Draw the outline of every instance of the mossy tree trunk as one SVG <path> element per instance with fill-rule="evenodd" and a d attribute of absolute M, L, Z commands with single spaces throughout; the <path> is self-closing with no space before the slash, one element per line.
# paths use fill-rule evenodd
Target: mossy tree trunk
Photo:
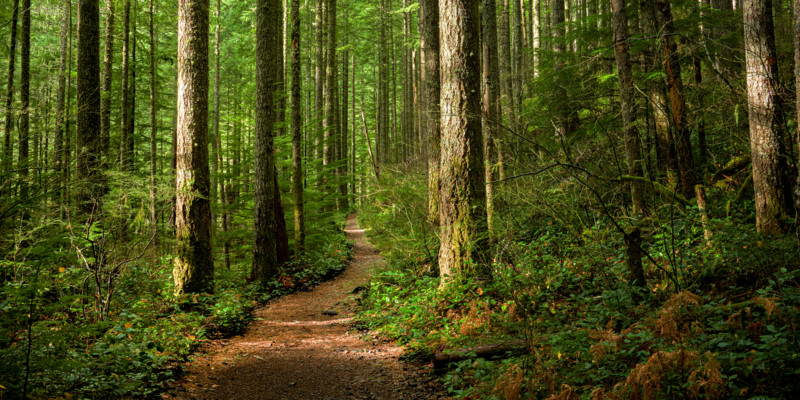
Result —
<path fill-rule="evenodd" d="M 487 228 L 483 144 L 480 115 L 481 111 L 480 80 L 480 25 L 478 0 L 439 0 L 441 65 L 441 193 L 440 207 L 441 241 L 439 264 L 443 286 L 458 276 L 479 275 L 482 271 L 468 269 L 472 260 L 482 262 L 481 251 Z"/>
<path fill-rule="evenodd" d="M 209 199 L 210 193 L 210 178 L 208 158 L 208 120 L 209 48 L 209 0 L 179 0 L 178 17 L 178 69 L 176 194 L 176 255 L 173 273 L 176 295 L 187 293 L 214 293 L 214 269 L 210 228 L 211 216 Z"/>

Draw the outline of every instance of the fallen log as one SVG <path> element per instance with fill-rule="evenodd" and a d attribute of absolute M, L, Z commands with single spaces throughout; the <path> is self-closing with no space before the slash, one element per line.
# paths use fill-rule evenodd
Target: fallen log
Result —
<path fill-rule="evenodd" d="M 714 174 L 712 178 L 711 185 L 715 184 L 716 182 L 736 173 L 741 170 L 748 167 L 751 163 L 750 157 L 745 156 L 741 157 L 736 157 L 732 159 L 724 166 Z"/>
<path fill-rule="evenodd" d="M 510 341 L 465 348 L 446 350 L 435 352 L 433 361 L 434 369 L 438 369 L 447 367 L 449 363 L 457 362 L 472 358 L 482 358 L 487 359 L 495 357 L 506 357 L 510 354 L 519 354 L 525 352 L 528 343 L 524 340 L 514 340 Z"/>

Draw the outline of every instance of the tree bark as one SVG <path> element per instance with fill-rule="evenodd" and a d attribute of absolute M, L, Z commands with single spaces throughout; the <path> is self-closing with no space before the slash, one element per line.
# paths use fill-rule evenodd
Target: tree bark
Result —
<path fill-rule="evenodd" d="M 254 177 L 255 181 L 254 214 L 254 253 L 251 280 L 265 284 L 277 275 L 276 226 L 274 211 L 275 186 L 273 177 L 275 173 L 273 139 L 275 119 L 274 95 L 277 65 L 276 60 L 277 41 L 273 39 L 279 33 L 278 0 L 258 0 L 256 11 L 256 88 L 255 111 L 255 160 Z"/>
<path fill-rule="evenodd" d="M 484 149 L 485 169 L 487 226 L 490 233 L 493 228 L 493 182 L 495 178 L 495 170 L 497 162 L 497 155 L 494 140 L 498 133 L 498 122 L 501 118 L 499 102 L 498 60 L 496 4 L 495 0 L 483 0 L 482 25 L 482 55 L 483 107 L 483 119 L 482 124 Z"/>
<path fill-rule="evenodd" d="M 211 201 L 216 201 L 219 195 L 220 203 L 225 204 L 223 183 L 219 183 L 218 173 L 221 168 L 220 139 L 220 131 L 219 127 L 220 121 L 220 53 L 221 9 L 221 0 L 217 0 L 216 9 L 215 43 L 214 56 L 214 112 L 212 145 L 211 168 L 212 177 L 211 196 Z M 212 226 L 216 224 L 216 217 L 212 216 L 214 222 Z"/>
<path fill-rule="evenodd" d="M 507 127 L 513 127 L 515 119 L 515 99 L 513 95 L 513 65 L 511 54 L 510 14 L 510 0 L 502 0 L 503 6 L 499 19 L 498 42 L 499 56 L 500 86 L 503 109 L 507 111 Z"/>
<path fill-rule="evenodd" d="M 122 68 L 121 88 L 120 123 L 120 136 L 119 163 L 121 171 L 126 171 L 129 163 L 130 155 L 127 148 L 129 129 L 128 125 L 130 120 L 129 116 L 130 108 L 129 90 L 130 62 L 130 0 L 126 0 L 124 5 L 123 18 Z"/>
<path fill-rule="evenodd" d="M 173 273 L 177 295 L 188 293 L 214 293 L 214 269 L 210 228 L 211 216 L 209 200 L 210 186 L 208 155 L 208 82 L 209 0 L 179 0 L 178 13 L 178 94 L 176 208 L 176 255 Z"/>
<path fill-rule="evenodd" d="M 513 77 L 513 83 L 514 101 L 519 107 L 521 104 L 522 97 L 523 51 L 523 34 L 522 27 L 523 11 L 519 0 L 509 0 L 514 2 L 514 28 L 513 48 L 512 55 L 514 56 Z M 515 123 L 514 130 L 518 128 Z"/>
<path fill-rule="evenodd" d="M 439 226 L 440 208 L 440 153 L 441 129 L 439 109 L 440 103 L 439 44 L 439 5 L 438 0 L 420 0 L 421 17 L 419 22 L 422 74 L 423 99 L 422 103 L 423 107 L 422 113 L 425 121 L 425 130 L 427 169 L 428 219 L 435 226 Z"/>
<path fill-rule="evenodd" d="M 154 0 L 149 0 L 149 26 L 150 52 L 149 56 L 150 68 L 150 123 L 151 127 L 150 146 L 150 217 L 154 227 L 157 223 L 156 204 L 156 191 L 155 184 L 157 169 L 156 159 L 157 121 L 157 106 L 156 102 L 157 98 L 156 65 L 155 61 L 156 41 L 154 27 Z"/>
<path fill-rule="evenodd" d="M 443 287 L 457 277 L 481 275 L 486 271 L 470 268 L 470 261 L 484 262 L 481 255 L 486 229 L 486 203 L 483 149 L 480 115 L 481 109 L 480 86 L 480 37 L 479 2 L 475 0 L 439 0 L 440 25 L 441 75 L 441 197 L 440 205 L 441 241 L 439 264 Z"/>
<path fill-rule="evenodd" d="M 20 178 L 20 198 L 27 198 L 27 181 L 29 173 L 29 160 L 30 108 L 30 73 L 31 33 L 31 0 L 22 0 L 22 16 L 20 38 L 21 51 L 20 70 L 20 104 L 19 127 L 18 160 L 18 167 Z"/>
<path fill-rule="evenodd" d="M 690 137 L 690 131 L 688 127 L 684 100 L 685 92 L 682 81 L 679 59 L 671 9 L 670 0 L 657 0 L 656 7 L 665 61 L 664 65 L 667 78 L 673 129 L 680 183 L 679 192 L 687 199 L 694 197 L 694 187 L 697 180 Z"/>
<path fill-rule="evenodd" d="M 795 79 L 796 103 L 797 121 L 800 121 L 800 0 L 794 0 L 793 6 L 794 10 L 794 56 L 795 66 L 794 75 Z M 800 236 L 800 168 L 796 168 L 798 175 L 796 178 L 795 191 L 795 211 L 796 219 L 795 224 L 798 230 L 798 236 Z M 800 153 L 800 124 L 797 125 L 796 132 L 797 148 Z"/>
<path fill-rule="evenodd" d="M 654 126 L 655 148 L 657 165 L 660 170 L 665 172 L 669 181 L 674 181 L 678 179 L 678 170 L 673 137 L 666 108 L 663 81 L 655 80 L 649 84 L 648 97 L 648 105 L 652 111 L 652 121 Z M 645 35 L 654 36 L 659 32 L 660 26 L 657 21 L 655 0 L 640 0 L 640 26 Z M 649 74 L 661 68 L 661 62 L 658 55 L 646 50 L 644 56 L 645 72 Z"/>
<path fill-rule="evenodd" d="M 787 155 L 782 138 L 783 131 L 781 109 L 782 101 L 778 93 L 778 63 L 776 52 L 771 0 L 745 0 L 743 4 L 744 16 L 744 36 L 750 133 L 750 139 L 756 212 L 756 226 L 758 231 L 764 234 L 784 234 L 791 209 L 791 194 L 788 174 Z"/>
<path fill-rule="evenodd" d="M 12 14 L 10 34 L 9 63 L 8 70 L 6 104 L 5 127 L 5 132 L 3 154 L 3 165 L 6 170 L 12 169 L 12 142 L 11 138 L 14 120 L 13 115 L 14 80 L 16 63 L 17 28 L 19 9 L 19 0 L 14 0 Z"/>
<path fill-rule="evenodd" d="M 60 40 L 59 72 L 58 81 L 57 103 L 54 140 L 54 166 L 57 176 L 57 185 L 54 196 L 58 203 L 62 205 L 62 188 L 65 183 L 62 178 L 64 167 L 63 163 L 64 141 L 64 127 L 66 122 L 65 109 L 66 98 L 67 50 L 69 22 L 70 17 L 68 4 L 64 4 Z"/>
<path fill-rule="evenodd" d="M 325 60 L 324 53 L 325 49 L 324 32 L 324 26 L 326 22 L 323 10 L 326 0 L 316 0 L 315 25 L 315 39 L 316 43 L 315 54 L 315 95 L 314 112 L 313 117 L 315 129 L 314 140 L 314 159 L 318 159 L 322 158 L 319 145 L 322 139 L 324 130 L 324 87 L 326 79 L 325 74 Z M 320 182 L 320 174 L 318 170 L 316 182 Z"/>
<path fill-rule="evenodd" d="M 111 108 L 111 92 L 113 76 L 114 42 L 114 32 L 115 12 L 114 5 L 115 1 L 108 0 L 106 12 L 105 47 L 101 94 L 101 148 L 103 159 L 103 167 L 108 169 L 110 162 L 110 142 Z"/>
<path fill-rule="evenodd" d="M 338 193 L 339 195 L 339 203 L 338 208 L 345 211 L 349 206 L 346 177 L 348 173 L 348 164 L 349 166 L 348 151 L 349 144 L 348 135 L 348 89 L 349 73 L 348 69 L 349 63 L 349 51 L 345 50 L 342 59 L 342 99 L 341 103 L 343 107 L 340 113 L 340 140 L 338 141 L 340 152 L 339 158 L 340 166 L 338 167 L 339 183 Z M 344 36 L 344 45 L 346 49 L 348 45 L 348 31 Z"/>
<path fill-rule="evenodd" d="M 71 197 L 69 183 L 71 179 L 72 153 L 73 141 L 71 131 L 71 117 L 72 109 L 71 105 L 72 83 L 72 73 L 71 75 L 73 60 L 72 53 L 73 30 L 72 11 L 72 4 L 71 0 L 67 0 L 67 10 L 69 21 L 67 68 L 67 80 L 65 116 L 64 153 L 63 154 L 63 171 L 64 205 L 69 206 L 71 202 Z"/>
<path fill-rule="evenodd" d="M 294 208 L 295 258 L 299 256 L 305 249 L 305 230 L 303 172 L 301 143 L 302 139 L 301 100 L 301 85 L 302 81 L 301 70 L 301 32 L 300 9 L 299 0 L 291 0 L 291 49 L 292 65 L 291 94 L 292 110 L 291 114 L 292 122 L 291 128 L 292 132 L 292 173 Z"/>
<path fill-rule="evenodd" d="M 101 136 L 100 127 L 100 108 L 101 98 L 100 94 L 99 45 L 100 30 L 99 25 L 100 16 L 98 0 L 80 0 L 79 7 L 78 32 L 77 98 L 77 147 L 78 151 L 77 170 L 77 176 L 82 185 L 78 197 L 78 202 L 81 209 L 85 214 L 90 214 L 95 207 L 95 203 L 99 204 L 100 186 L 101 176 L 99 172 L 101 158 L 100 147 Z"/>
<path fill-rule="evenodd" d="M 627 20 L 624 0 L 612 0 L 613 13 L 614 45 L 620 93 L 620 99 L 628 172 L 629 176 L 643 177 L 643 166 L 638 132 L 635 126 L 634 91 L 628 41 Z M 647 208 L 644 196 L 643 184 L 637 180 L 631 180 L 630 185 L 634 214 L 647 215 Z"/>

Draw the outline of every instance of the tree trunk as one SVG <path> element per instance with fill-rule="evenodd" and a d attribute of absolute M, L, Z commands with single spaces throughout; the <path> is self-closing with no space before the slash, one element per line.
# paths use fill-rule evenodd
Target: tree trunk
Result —
<path fill-rule="evenodd" d="M 315 25 L 315 38 L 316 42 L 315 57 L 315 95 L 314 112 L 313 117 L 315 129 L 314 140 L 314 159 L 318 159 L 322 158 L 319 149 L 319 145 L 324 133 L 324 87 L 326 79 L 325 74 L 325 62 L 324 53 L 325 49 L 324 32 L 324 26 L 326 22 L 323 9 L 327 0 L 316 0 Z M 320 184 L 320 173 L 318 170 L 316 182 Z"/>
<path fill-rule="evenodd" d="M 299 0 L 291 0 L 291 49 L 292 65 L 291 94 L 292 110 L 291 114 L 292 122 L 291 128 L 292 132 L 292 174 L 294 207 L 295 257 L 299 256 L 305 249 L 305 228 L 303 174 L 301 139 L 302 139 L 301 100 L 301 41 Z"/>
<path fill-rule="evenodd" d="M 552 22 L 553 50 L 555 54 L 554 69 L 557 73 L 564 67 L 562 56 L 557 53 L 563 53 L 567 50 L 563 40 L 565 37 L 565 11 L 564 0 L 552 0 Z M 565 90 L 559 87 L 555 92 L 553 107 L 555 108 L 555 119 L 554 123 L 557 136 L 564 137 L 568 132 L 568 116 L 566 110 L 567 102 L 566 98 L 567 94 Z"/>
<path fill-rule="evenodd" d="M 132 39 L 131 48 L 131 60 L 130 71 L 129 88 L 130 104 L 128 117 L 130 122 L 127 125 L 128 131 L 126 143 L 129 163 L 128 162 L 127 170 L 134 172 L 136 154 L 134 145 L 135 131 L 136 99 L 136 65 L 137 59 L 136 54 L 137 44 L 136 33 L 137 35 L 136 26 L 137 22 L 136 17 L 138 13 L 134 12 L 131 22 Z"/>
<path fill-rule="evenodd" d="M 290 254 L 285 216 L 278 180 L 277 168 L 273 168 L 273 182 L 274 192 L 272 210 L 273 208 L 273 216 L 275 223 L 275 230 L 274 234 L 275 238 L 276 256 L 276 269 L 291 260 Z M 278 45 L 276 51 L 282 52 L 282 48 Z M 282 29 L 284 24 L 277 25 Z"/>
<path fill-rule="evenodd" d="M 127 146 L 129 130 L 128 126 L 129 122 L 130 102 L 129 96 L 130 46 L 130 0 L 126 0 L 124 5 L 123 18 L 123 33 L 122 56 L 121 98 L 120 113 L 120 134 L 119 163 L 121 171 L 126 171 L 129 163 L 130 153 L 129 155 Z"/>
<path fill-rule="evenodd" d="M 154 0 L 149 0 L 149 9 L 150 63 L 150 123 L 151 127 L 150 144 L 150 202 L 151 220 L 154 226 L 157 224 L 156 205 L 156 193 L 155 184 L 157 169 L 156 159 L 157 121 L 157 106 L 156 101 L 157 97 L 156 88 L 156 66 L 155 59 L 156 43 L 154 27 Z"/>
<path fill-rule="evenodd" d="M 115 12 L 113 0 L 108 0 L 106 14 L 105 47 L 101 94 L 101 150 L 103 158 L 103 167 L 108 169 L 110 162 L 110 148 L 111 92 L 113 77 L 114 43 L 114 30 Z"/>
<path fill-rule="evenodd" d="M 425 121 L 425 132 L 427 163 L 428 218 L 434 226 L 439 226 L 440 208 L 440 153 L 441 129 L 439 109 L 440 103 L 439 44 L 439 7 L 438 0 L 420 0 L 421 17 L 419 22 L 422 74 L 423 99 L 422 103 L 423 107 L 422 113 Z"/>
<path fill-rule="evenodd" d="M 3 154 L 3 164 L 5 170 L 12 170 L 12 142 L 11 138 L 14 120 L 13 117 L 14 113 L 13 110 L 14 80 L 16 61 L 16 43 L 17 27 L 19 8 L 19 0 L 14 0 L 13 6 L 10 37 L 9 60 L 7 83 L 6 110 L 5 123 L 5 132 Z"/>
<path fill-rule="evenodd" d="M 446 50 L 441 53 L 441 198 L 440 206 L 441 244 L 439 255 L 439 265 L 443 286 L 458 276 L 482 275 L 485 271 L 467 269 L 471 260 L 483 263 L 481 255 L 486 229 L 486 206 L 483 148 L 480 115 L 481 108 L 480 87 L 480 37 L 479 2 L 475 0 L 440 0 L 440 48 Z"/>
<path fill-rule="evenodd" d="M 778 94 L 778 64 L 776 52 L 771 0 L 745 0 L 743 4 L 744 16 L 744 36 L 749 113 L 750 139 L 756 212 L 756 227 L 759 232 L 772 235 L 784 233 L 791 208 L 791 194 L 788 174 L 787 155 L 782 138 L 781 98 Z"/>
<path fill-rule="evenodd" d="M 21 49 L 20 78 L 20 101 L 18 159 L 18 167 L 20 178 L 20 198 L 24 199 L 28 196 L 27 189 L 27 181 L 29 173 L 29 140 L 30 126 L 29 122 L 30 108 L 30 73 L 31 33 L 31 0 L 22 0 L 22 17 L 20 41 Z"/>
<path fill-rule="evenodd" d="M 522 93 L 522 75 L 524 69 L 522 65 L 523 61 L 523 34 L 522 27 L 523 11 L 519 0 L 510 0 L 514 2 L 514 29 L 513 48 L 512 55 L 514 56 L 513 77 L 513 81 L 514 103 L 520 106 L 523 94 Z M 514 124 L 514 128 L 516 131 L 518 127 Z"/>
<path fill-rule="evenodd" d="M 795 78 L 796 104 L 797 120 L 800 121 L 800 0 L 794 0 L 794 55 L 795 67 L 794 74 Z M 796 219 L 795 224 L 798 230 L 798 236 L 800 236 L 800 168 L 796 168 L 798 175 L 796 178 L 795 191 L 795 207 Z M 798 148 L 800 154 L 800 123 L 796 128 L 796 137 Z"/>
<path fill-rule="evenodd" d="M 211 217 L 209 200 L 210 186 L 208 155 L 208 82 L 209 0 L 179 0 L 178 13 L 178 93 L 176 215 L 176 251 L 175 266 L 173 271 L 176 295 L 188 293 L 214 293 L 214 270 L 210 229 Z"/>
<path fill-rule="evenodd" d="M 349 51 L 345 49 L 342 59 L 342 100 L 343 110 L 341 110 L 340 140 L 339 141 L 340 155 L 339 159 L 340 165 L 338 169 L 339 181 L 339 210 L 347 210 L 348 206 L 347 180 L 344 178 L 348 175 L 348 170 L 347 166 L 349 165 L 348 152 L 349 143 L 348 136 L 348 93 L 349 73 L 348 69 L 349 63 Z M 346 32 L 343 45 L 347 48 L 348 44 L 348 35 Z"/>
<path fill-rule="evenodd" d="M 355 64 L 356 60 L 354 51 L 352 59 L 352 65 L 353 77 L 351 85 L 352 95 L 352 103 L 351 107 L 352 111 L 351 142 L 351 149 L 350 154 L 352 154 L 350 166 L 350 192 L 355 205 L 356 186 L 356 154 L 356 108 L 355 101 L 356 103 L 355 87 L 356 83 L 355 74 L 356 69 Z"/>
<path fill-rule="evenodd" d="M 678 170 L 673 137 L 666 108 L 663 81 L 655 80 L 649 84 L 648 105 L 652 110 L 652 119 L 654 127 L 656 158 L 658 168 L 666 173 L 668 181 L 673 182 L 678 179 Z M 646 36 L 654 36 L 659 32 L 660 26 L 657 21 L 655 0 L 640 0 L 640 20 L 641 28 Z M 661 61 L 657 55 L 646 50 L 644 54 L 645 73 L 652 73 L 661 68 Z"/>
<path fill-rule="evenodd" d="M 657 0 L 656 8 L 660 30 L 665 62 L 664 65 L 667 78 L 671 109 L 675 145 L 680 182 L 679 192 L 687 199 L 694 197 L 694 186 L 697 179 L 694 169 L 694 164 L 690 134 L 687 122 L 684 97 L 685 93 L 681 76 L 681 69 L 675 36 L 670 0 Z"/>
<path fill-rule="evenodd" d="M 501 117 L 499 105 L 498 58 L 496 5 L 495 0 L 483 0 L 482 27 L 482 52 L 483 108 L 483 119 L 482 123 L 485 165 L 487 227 L 492 233 L 493 225 L 493 197 L 492 193 L 497 157 L 494 140 L 498 133 L 497 124 Z"/>
<path fill-rule="evenodd" d="M 217 0 L 216 9 L 215 44 L 214 55 L 214 112 L 212 145 L 211 168 L 212 177 L 211 196 L 211 201 L 217 201 L 218 194 L 223 205 L 225 202 L 222 186 L 225 184 L 219 182 L 218 176 L 221 165 L 220 143 L 221 145 L 219 123 L 220 125 L 220 48 L 221 2 L 223 0 Z M 214 220 L 212 227 L 216 225 L 216 216 L 211 216 Z"/>
<path fill-rule="evenodd" d="M 99 194 L 101 176 L 98 170 L 101 162 L 100 145 L 101 136 L 100 127 L 100 105 L 101 101 L 100 90 L 99 52 L 99 22 L 100 16 L 98 0 L 80 0 L 79 7 L 78 42 L 77 86 L 77 147 L 78 151 L 77 170 L 77 178 L 83 185 L 78 196 L 78 202 L 81 209 L 85 214 L 90 214 L 99 202 Z"/>
<path fill-rule="evenodd" d="M 273 133 L 275 119 L 274 94 L 276 79 L 276 47 L 277 41 L 273 39 L 279 32 L 279 11 L 276 5 L 279 0 L 258 0 L 256 12 L 256 88 L 255 111 L 255 167 L 254 171 L 255 187 L 254 208 L 254 253 L 251 280 L 264 284 L 277 275 L 277 263 L 274 206 L 275 187 L 274 180 L 275 169 L 274 162 Z"/>
<path fill-rule="evenodd" d="M 515 99 L 513 95 L 513 69 L 511 53 L 510 16 L 510 0 L 502 0 L 503 6 L 499 19 L 498 42 L 499 56 L 500 86 L 503 109 L 507 111 L 507 126 L 513 129 L 515 118 Z"/>
<path fill-rule="evenodd" d="M 333 153 L 338 136 L 336 120 L 337 119 L 336 104 L 338 100 L 337 89 L 338 85 L 336 63 L 336 0 L 327 0 L 326 10 L 327 24 L 327 31 L 326 72 L 325 97 L 323 149 L 323 166 L 328 167 L 331 163 L 335 161 Z M 324 191 L 330 196 L 334 191 L 332 189 L 335 185 L 329 179 L 325 179 Z M 329 176 L 335 180 L 335 173 L 328 172 Z"/>
<path fill-rule="evenodd" d="M 59 71 L 58 82 L 57 103 L 54 142 L 54 160 L 53 164 L 57 177 L 57 182 L 54 198 L 60 204 L 62 204 L 61 191 L 64 183 L 62 178 L 64 167 L 63 163 L 64 141 L 64 127 L 66 122 L 65 111 L 66 95 L 67 53 L 68 33 L 69 25 L 68 21 L 70 17 L 68 4 L 64 4 L 60 41 Z"/>
<path fill-rule="evenodd" d="M 634 91 L 628 41 L 629 40 L 627 27 L 628 23 L 625 11 L 625 0 L 612 0 L 613 13 L 614 45 L 620 91 L 620 101 L 627 162 L 628 166 L 628 175 L 636 177 L 643 177 L 642 159 L 638 132 L 635 126 Z M 647 208 L 644 196 L 643 183 L 637 180 L 631 180 L 630 185 L 634 214 L 647 215 Z"/>
<path fill-rule="evenodd" d="M 285 82 L 284 37 L 284 9 L 283 0 L 278 0 L 275 2 L 278 21 L 278 28 L 275 36 L 276 42 L 275 48 L 276 58 L 276 79 L 275 90 L 277 94 L 276 111 L 276 122 L 277 128 L 275 131 L 275 136 L 284 136 L 286 133 L 286 96 L 287 98 Z"/>
<path fill-rule="evenodd" d="M 72 53 L 73 25 L 71 15 L 72 5 L 71 0 L 67 0 L 67 12 L 69 20 L 68 38 L 67 87 L 66 94 L 64 148 L 63 157 L 63 174 L 64 204 L 69 208 L 71 200 L 69 184 L 71 178 L 72 150 L 71 117 L 72 110 L 71 106 L 72 80 L 72 73 L 71 75 L 73 60 Z"/>

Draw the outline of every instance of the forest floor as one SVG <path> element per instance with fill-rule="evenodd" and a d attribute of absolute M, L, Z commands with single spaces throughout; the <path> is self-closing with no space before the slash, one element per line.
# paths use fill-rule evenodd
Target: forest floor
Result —
<path fill-rule="evenodd" d="M 349 265 L 341 275 L 308 291 L 288 295 L 254 310 L 254 319 L 244 334 L 230 338 L 211 341 L 201 347 L 193 359 L 185 365 L 185 374 L 161 397 L 183 399 L 317 399 L 443 399 L 441 387 L 428 371 L 415 364 L 401 361 L 403 350 L 395 344 L 376 337 L 371 333 L 356 330 L 351 320 L 357 308 L 357 299 L 373 272 L 384 262 L 378 251 L 367 241 L 354 213 L 348 217 L 346 228 L 347 239 L 355 241 L 354 255 Z"/>

